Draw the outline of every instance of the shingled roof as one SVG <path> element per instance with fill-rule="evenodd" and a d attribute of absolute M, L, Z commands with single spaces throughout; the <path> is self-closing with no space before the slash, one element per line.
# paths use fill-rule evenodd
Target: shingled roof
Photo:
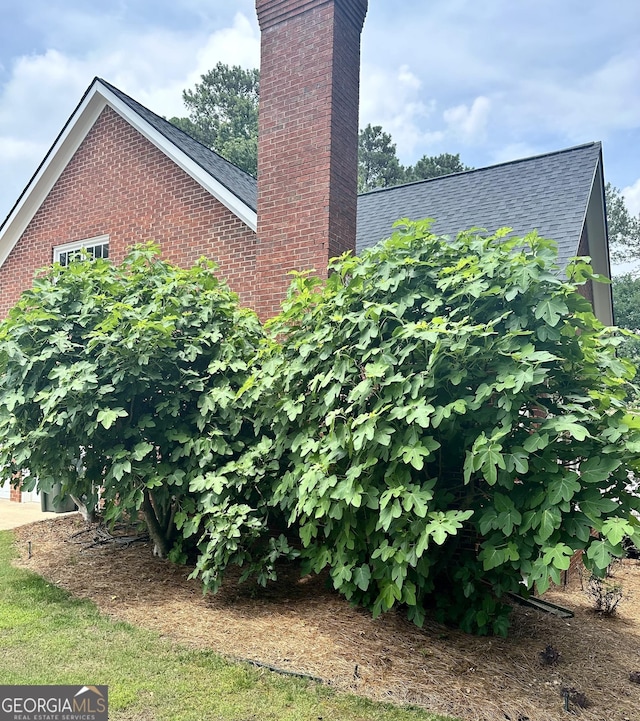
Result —
<path fill-rule="evenodd" d="M 536 229 L 541 236 L 553 239 L 559 244 L 559 266 L 564 268 L 569 258 L 577 254 L 590 196 L 601 159 L 601 143 L 594 142 L 565 150 L 405 185 L 373 191 L 358 197 L 357 253 L 390 235 L 394 221 L 404 217 L 414 220 L 430 217 L 435 219 L 433 229 L 436 234 L 455 236 L 458 232 L 475 226 L 485 228 L 491 233 L 504 225 L 513 228 L 514 234 L 521 235 Z"/>
<path fill-rule="evenodd" d="M 117 97 L 151 125 L 167 139 L 181 150 L 202 168 L 216 179 L 254 211 L 257 209 L 257 186 L 255 178 L 245 172 L 196 140 L 168 121 L 154 113 L 103 79 L 97 77 L 97 80 L 112 91 Z"/>

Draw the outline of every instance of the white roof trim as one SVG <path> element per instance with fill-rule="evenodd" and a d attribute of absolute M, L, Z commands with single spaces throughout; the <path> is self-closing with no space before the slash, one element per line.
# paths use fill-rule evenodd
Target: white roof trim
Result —
<path fill-rule="evenodd" d="M 0 232 L 0 265 L 1 267 L 16 244 L 105 107 L 109 106 L 249 227 L 255 231 L 257 227 L 257 214 L 236 196 L 154 128 L 98 80 L 96 79 L 62 131 L 6 220 Z"/>

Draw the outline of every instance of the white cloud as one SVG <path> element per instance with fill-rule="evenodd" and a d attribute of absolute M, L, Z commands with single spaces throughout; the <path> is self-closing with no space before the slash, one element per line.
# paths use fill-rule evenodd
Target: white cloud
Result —
<path fill-rule="evenodd" d="M 535 75 L 517 74 L 512 83 L 505 86 L 499 111 L 512 134 L 521 136 L 538 134 L 544 132 L 560 135 L 572 143 L 606 139 L 619 130 L 633 129 L 640 125 L 640 96 L 637 91 L 638 79 L 640 75 L 640 54 L 628 52 L 612 56 L 588 72 L 576 68 L 548 73 L 538 70 Z"/>
<path fill-rule="evenodd" d="M 444 119 L 454 137 L 458 138 L 463 142 L 469 144 L 482 141 L 486 136 L 487 123 L 491 109 L 491 102 L 486 96 L 477 96 L 470 107 L 464 103 L 445 110 L 443 114 Z"/>
<path fill-rule="evenodd" d="M 632 215 L 640 216 L 640 177 L 635 183 L 630 186 L 623 188 L 621 192 L 625 199 L 627 207 Z"/>
<path fill-rule="evenodd" d="M 44 54 L 20 57 L 13 65 L 11 77 L 2 90 L 0 97 L 0 133 L 4 134 L 8 128 L 20 137 L 41 137 L 47 134 L 52 123 L 59 124 L 61 113 L 71 109 L 72 98 L 77 103 L 80 98 L 78 93 L 86 88 L 86 74 L 77 61 L 55 50 L 48 50 Z"/>
<path fill-rule="evenodd" d="M 412 160 L 417 148 L 425 144 L 436 143 L 443 138 L 442 132 L 428 129 L 430 119 L 435 115 L 435 101 L 422 98 L 420 94 L 422 83 L 416 74 L 406 64 L 389 70 L 364 64 L 361 74 L 360 99 L 360 126 L 364 127 L 369 123 L 382 126 L 385 131 L 391 134 L 396 145 L 398 154 L 401 159 Z"/>
<path fill-rule="evenodd" d="M 41 160 L 47 148 L 42 144 L 28 140 L 7 136 L 0 136 L 0 158 L 8 162 L 20 161 L 26 157 L 32 158 L 34 162 Z"/>
<path fill-rule="evenodd" d="M 209 33 L 196 34 L 157 28 L 142 32 L 128 29 L 117 34 L 105 33 L 102 43 L 94 45 L 86 52 L 74 55 L 53 49 L 16 58 L 11 65 L 9 78 L 0 89 L 0 177 L 4 180 L 0 187 L 0 222 L 32 174 L 95 76 L 101 76 L 157 113 L 168 117 L 187 114 L 181 99 L 182 90 L 191 86 L 218 61 L 256 68 L 259 62 L 259 37 L 255 27 L 244 14 L 237 13 L 231 25 Z"/>
<path fill-rule="evenodd" d="M 182 103 L 182 89 L 191 88 L 200 80 L 202 75 L 211 69 L 219 62 L 231 65 L 239 65 L 248 69 L 260 67 L 260 38 L 254 24 L 243 14 L 236 13 L 232 27 L 224 28 L 209 35 L 201 46 L 185 54 L 192 60 L 184 69 L 183 74 L 171 83 L 156 88 L 150 91 L 140 88 L 136 97 L 141 102 L 148 105 L 153 110 L 168 117 L 184 115 L 186 111 Z"/>

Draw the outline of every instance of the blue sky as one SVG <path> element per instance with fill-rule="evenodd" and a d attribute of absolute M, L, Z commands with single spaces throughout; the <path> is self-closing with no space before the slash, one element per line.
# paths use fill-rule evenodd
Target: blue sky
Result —
<path fill-rule="evenodd" d="M 603 142 L 606 179 L 623 190 L 631 211 L 640 214 L 640 3 L 636 0 L 535 0 L 371 0 L 363 33 L 360 125 L 379 124 L 395 138 L 401 162 L 412 163 L 424 154 L 459 153 L 464 163 L 477 167 L 599 140 Z M 5 217 L 95 75 L 103 77 L 162 116 L 185 115 L 180 94 L 218 61 L 252 67 L 259 65 L 259 38 L 253 0 L 0 0 L 0 220 Z"/>

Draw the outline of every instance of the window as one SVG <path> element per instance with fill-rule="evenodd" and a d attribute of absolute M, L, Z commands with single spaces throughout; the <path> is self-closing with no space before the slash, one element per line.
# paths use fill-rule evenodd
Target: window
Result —
<path fill-rule="evenodd" d="M 109 258 L 109 235 L 100 236 L 88 239 L 65 244 L 53 248 L 53 261 L 58 262 L 63 266 L 67 266 L 75 258 L 79 256 L 82 249 L 92 258 Z"/>

